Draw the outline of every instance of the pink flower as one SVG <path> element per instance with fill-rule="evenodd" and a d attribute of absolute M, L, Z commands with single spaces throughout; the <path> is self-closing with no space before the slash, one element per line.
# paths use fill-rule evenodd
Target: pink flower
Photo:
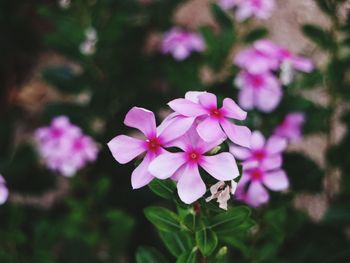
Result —
<path fill-rule="evenodd" d="M 74 175 L 77 171 L 85 166 L 89 162 L 96 160 L 98 151 L 97 145 L 92 139 L 92 138 L 83 134 L 80 128 L 70 123 L 69 119 L 64 116 L 53 118 L 51 126 L 37 129 L 35 133 L 35 139 L 38 147 L 38 151 L 41 157 L 49 169 L 60 172 L 62 174 L 69 177 Z"/>
<path fill-rule="evenodd" d="M 173 141 L 172 146 L 180 148 L 183 152 L 170 153 L 168 152 L 160 155 L 151 162 L 149 166 L 149 172 L 154 176 L 160 179 L 166 179 L 171 177 L 174 180 L 178 181 L 177 186 L 179 197 L 184 203 L 189 204 L 197 200 L 205 194 L 206 190 L 206 186 L 201 178 L 198 168 L 201 167 L 208 173 L 216 179 L 223 181 L 231 180 L 235 178 L 239 175 L 238 167 L 234 158 L 231 154 L 226 152 L 211 156 L 206 155 L 209 151 L 223 142 L 223 138 L 209 143 L 202 140 L 199 136 L 195 128 L 191 128 L 186 134 L 177 140 Z"/>
<path fill-rule="evenodd" d="M 227 10 L 231 9 L 236 8 L 236 13 L 237 20 L 241 21 L 245 20 L 250 17 L 254 16 L 260 19 L 266 19 L 270 17 L 275 7 L 275 1 L 273 0 L 219 0 L 218 4 L 222 9 Z"/>
<path fill-rule="evenodd" d="M 301 126 L 304 124 L 305 120 L 305 116 L 303 113 L 299 112 L 295 112 L 287 115 L 284 119 L 281 124 L 277 126 L 274 132 L 276 136 L 277 135 L 286 138 L 292 141 L 296 141 L 300 139 L 301 135 Z"/>
<path fill-rule="evenodd" d="M 234 63 L 240 67 L 251 73 L 261 73 L 269 71 L 274 71 L 280 69 L 282 63 L 289 63 L 292 68 L 293 69 L 305 72 L 307 73 L 313 71 L 313 64 L 309 59 L 292 54 L 289 50 L 278 45 L 269 40 L 265 39 L 254 42 L 252 47 L 242 51 L 235 57 Z"/>
<path fill-rule="evenodd" d="M 247 113 L 240 108 L 232 99 L 226 97 L 223 101 L 223 105 L 220 109 L 217 105 L 217 98 L 214 94 L 205 92 L 188 92 L 185 97 L 185 99 L 175 99 L 167 104 L 178 114 L 189 118 L 195 117 L 198 123 L 197 130 L 198 133 L 203 140 L 209 142 L 216 141 L 227 137 L 235 143 L 244 146 L 249 147 L 250 138 L 251 132 L 247 127 L 234 124 L 229 119 L 242 120 L 246 118 Z"/>
<path fill-rule="evenodd" d="M 205 44 L 203 38 L 197 33 L 188 32 L 176 27 L 169 31 L 164 35 L 162 43 L 161 48 L 162 53 L 167 54 L 169 53 L 173 55 L 174 59 L 181 61 L 185 59 L 193 52 L 201 52 L 205 50 Z"/>
<path fill-rule="evenodd" d="M 173 118 L 174 114 L 170 115 L 157 129 L 154 113 L 143 108 L 133 107 L 127 114 L 125 118 L 124 123 L 126 126 L 138 129 L 144 134 L 145 139 L 141 140 L 124 135 L 117 136 L 108 143 L 109 148 L 116 161 L 122 164 L 127 163 L 139 156 L 145 154 L 144 159 L 133 172 L 131 177 L 131 181 L 133 189 L 140 188 L 146 185 L 154 178 L 148 171 L 149 163 L 156 157 L 161 154 L 166 152 L 164 149 L 169 142 L 181 136 L 187 131 L 194 121 L 194 118 L 185 118 L 178 116 L 177 118 Z"/>
<path fill-rule="evenodd" d="M 250 149 L 231 144 L 230 147 L 230 152 L 238 159 L 244 161 L 243 164 L 250 165 L 253 163 L 257 163 L 270 168 L 277 168 L 281 167 L 282 163 L 282 157 L 281 155 L 287 146 L 287 141 L 283 138 L 273 135 L 266 141 L 263 135 L 259 131 L 255 131 L 252 133 L 251 140 Z"/>
<path fill-rule="evenodd" d="M 241 71 L 237 76 L 235 80 L 235 85 L 240 89 L 238 97 L 239 104 L 243 109 L 247 110 L 251 110 L 255 108 L 263 112 L 271 112 L 277 107 L 281 100 L 282 96 L 282 91 L 281 86 L 277 78 L 272 74 L 268 72 L 262 73 L 257 73 L 253 74 L 246 71 Z"/>
<path fill-rule="evenodd" d="M 0 205 L 4 204 L 7 201 L 9 193 L 6 185 L 5 179 L 0 175 Z"/>
<path fill-rule="evenodd" d="M 268 202 L 269 198 L 269 194 L 266 188 L 273 191 L 281 191 L 286 190 L 289 186 L 289 181 L 287 176 L 285 172 L 281 169 L 277 169 L 273 166 L 269 168 L 269 165 L 261 165 L 245 168 L 243 165 L 243 174 L 241 179 L 238 184 L 236 195 L 237 199 L 242 201 L 253 207 L 257 207 L 263 204 Z"/>

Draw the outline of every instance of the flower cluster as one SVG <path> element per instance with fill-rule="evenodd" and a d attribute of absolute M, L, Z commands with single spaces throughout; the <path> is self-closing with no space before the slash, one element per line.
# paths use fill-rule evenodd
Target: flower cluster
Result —
<path fill-rule="evenodd" d="M 287 140 L 275 135 L 272 136 L 266 141 L 263 135 L 257 131 L 253 131 L 251 138 L 251 147 L 250 149 L 237 146 L 238 145 L 230 145 L 230 152 L 238 159 L 243 161 L 243 175 L 238 185 L 236 195 L 238 199 L 254 207 L 260 206 L 269 200 L 269 195 L 265 188 L 265 187 L 273 191 L 281 191 L 287 189 L 289 185 L 289 181 L 285 172 L 281 169 L 282 163 L 282 153 L 287 145 Z"/>
<path fill-rule="evenodd" d="M 235 57 L 234 63 L 242 69 L 235 80 L 235 84 L 240 90 L 238 99 L 240 106 L 246 110 L 250 110 L 255 108 L 263 112 L 272 112 L 278 105 L 282 97 L 282 84 L 288 84 L 292 79 L 294 70 L 298 70 L 304 72 L 309 72 L 313 70 L 313 65 L 311 61 L 303 57 L 296 56 L 286 49 L 268 40 L 260 40 L 255 42 L 252 47 L 242 51 Z M 281 80 L 276 77 L 276 76 L 279 71 Z"/>
<path fill-rule="evenodd" d="M 92 138 L 83 134 L 80 128 L 70 123 L 69 119 L 64 116 L 60 116 L 53 119 L 50 126 L 37 129 L 35 133 L 35 139 L 38 147 L 38 151 L 42 159 L 50 170 L 56 171 L 67 177 L 73 176 L 77 171 L 86 165 L 86 163 L 96 160 L 98 152 L 98 149 L 96 144 Z"/>
<path fill-rule="evenodd" d="M 4 204 L 7 201 L 9 193 L 6 185 L 5 179 L 0 174 L 0 205 Z"/>
<path fill-rule="evenodd" d="M 172 54 L 175 60 L 181 61 L 186 59 L 193 52 L 203 52 L 205 49 L 205 43 L 203 39 L 199 33 L 185 31 L 176 27 L 165 33 L 162 41 L 161 48 L 161 52 L 165 54 Z"/>
<path fill-rule="evenodd" d="M 227 139 L 243 147 L 249 147 L 251 132 L 247 127 L 234 124 L 231 120 L 244 120 L 247 114 L 232 100 L 228 98 L 224 99 L 222 107 L 218 107 L 216 95 L 206 92 L 187 92 L 184 98 L 176 99 L 168 103 L 173 112 L 157 127 L 154 114 L 146 109 L 135 107 L 130 110 L 125 117 L 124 124 L 130 127 L 140 130 L 144 135 L 144 139 L 138 139 L 123 135 L 116 136 L 107 144 L 117 162 L 124 164 L 140 156 L 144 158 L 132 174 L 131 181 L 133 189 L 147 185 L 153 178 L 164 179 L 170 178 L 177 182 L 178 195 L 184 203 L 190 204 L 204 195 L 207 190 L 199 171 L 199 166 L 218 181 L 231 181 L 240 174 L 235 160 L 232 154 L 228 152 L 223 152 L 216 154 L 212 154 L 211 150 L 217 147 Z"/>
<path fill-rule="evenodd" d="M 275 0 L 218 0 L 218 4 L 222 9 L 227 10 L 235 9 L 235 16 L 238 21 L 243 21 L 253 16 L 254 16 L 260 19 L 266 19 L 270 17 L 275 7 Z"/>

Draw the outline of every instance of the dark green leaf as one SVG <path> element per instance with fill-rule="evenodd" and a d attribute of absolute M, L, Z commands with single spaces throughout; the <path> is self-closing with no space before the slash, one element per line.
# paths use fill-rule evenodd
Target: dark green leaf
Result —
<path fill-rule="evenodd" d="M 149 207 L 145 209 L 144 210 L 145 215 L 150 222 L 156 226 L 159 230 L 168 232 L 171 231 L 176 231 L 180 230 L 180 227 L 179 220 L 176 214 L 169 210 L 164 208 L 158 207 Z"/>
<path fill-rule="evenodd" d="M 171 180 L 163 180 L 155 179 L 149 184 L 149 188 L 156 194 L 166 199 L 173 199 L 175 194 L 176 187 L 173 181 Z"/>
<path fill-rule="evenodd" d="M 139 247 L 136 254 L 136 262 L 139 263 L 166 263 L 168 262 L 164 256 L 154 248 L 150 247 Z"/>
<path fill-rule="evenodd" d="M 304 25 L 302 28 L 304 34 L 314 42 L 320 47 L 326 50 L 331 48 L 333 45 L 333 38 L 330 33 L 319 27 L 314 25 Z"/>
<path fill-rule="evenodd" d="M 260 27 L 258 28 L 257 28 L 248 33 L 244 38 L 244 42 L 249 43 L 251 43 L 255 41 L 263 38 L 267 36 L 268 34 L 268 30 L 266 28 Z"/>
<path fill-rule="evenodd" d="M 218 242 L 218 240 L 217 236 L 214 231 L 213 231 L 209 229 L 205 228 L 197 232 L 196 233 L 196 241 L 197 245 L 204 256 L 210 256 L 213 252 L 217 246 Z"/>
<path fill-rule="evenodd" d="M 246 230 L 246 226 L 243 224 L 249 219 L 250 211 L 247 207 L 241 206 L 239 207 L 235 207 L 224 213 L 218 215 L 211 219 L 210 222 L 209 227 L 214 231 L 220 236 L 226 236 L 238 231 L 239 231 L 241 226 L 245 228 L 241 230 Z"/>
<path fill-rule="evenodd" d="M 183 232 L 166 232 L 160 231 L 160 236 L 162 240 L 166 246 L 173 256 L 178 257 L 185 252 L 190 250 L 194 247 L 193 246 L 190 236 L 187 233 Z"/>
<path fill-rule="evenodd" d="M 176 263 L 196 263 L 197 261 L 196 262 L 197 254 L 197 250 L 195 249 L 191 250 L 193 251 L 183 253 L 177 260 Z"/>

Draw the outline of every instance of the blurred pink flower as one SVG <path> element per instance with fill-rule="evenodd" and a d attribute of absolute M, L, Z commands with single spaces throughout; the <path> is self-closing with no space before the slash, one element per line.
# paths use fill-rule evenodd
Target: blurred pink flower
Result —
<path fill-rule="evenodd" d="M 56 171 L 67 177 L 73 176 L 77 171 L 85 166 L 89 162 L 96 160 L 98 151 L 97 145 L 92 138 L 83 134 L 80 128 L 70 123 L 69 119 L 64 116 L 60 116 L 53 119 L 51 123 L 51 126 L 37 129 L 35 133 L 35 139 L 38 147 L 38 151 L 41 157 L 49 169 Z"/>
<path fill-rule="evenodd" d="M 246 71 L 241 71 L 237 76 L 235 80 L 235 85 L 240 89 L 238 97 L 239 104 L 243 109 L 247 110 L 251 110 L 255 108 L 263 112 L 271 112 L 277 107 L 281 100 L 282 96 L 282 91 L 281 86 L 277 78 L 273 74 L 268 72 L 262 73 L 257 73 L 253 74 Z"/>
<path fill-rule="evenodd" d="M 222 143 L 225 139 L 220 139 L 209 143 L 202 140 L 199 136 L 195 128 L 193 127 L 184 135 L 171 143 L 171 145 L 179 148 L 184 152 L 178 152 L 174 153 L 166 152 L 160 155 L 151 162 L 149 166 L 149 172 L 154 176 L 160 179 L 166 179 L 171 177 L 174 180 L 178 181 L 177 186 L 179 196 L 182 201 L 187 204 L 191 204 L 192 203 L 204 195 L 206 191 L 206 186 L 201 178 L 198 168 L 201 167 L 217 180 L 225 181 L 234 179 L 240 174 L 235 160 L 232 154 L 225 152 L 210 156 L 206 156 L 205 154 Z"/>
<path fill-rule="evenodd" d="M 240 108 L 232 99 L 226 97 L 223 101 L 223 106 L 218 109 L 217 102 L 217 98 L 214 94 L 206 92 L 188 92 L 185 97 L 185 99 L 175 99 L 167 104 L 178 114 L 190 118 L 195 117 L 198 123 L 197 130 L 198 133 L 203 140 L 209 142 L 226 138 L 226 136 L 235 143 L 244 146 L 249 147 L 251 131 L 246 127 L 233 124 L 229 119 L 242 120 L 246 118 L 247 113 Z"/>
<path fill-rule="evenodd" d="M 5 179 L 0 175 L 0 205 L 4 204 L 7 201 L 9 193 L 6 185 Z"/>
<path fill-rule="evenodd" d="M 193 52 L 201 52 L 205 50 L 205 43 L 203 39 L 200 34 L 192 32 L 188 32 L 176 27 L 165 33 L 162 43 L 161 48 L 162 53 L 166 54 L 170 53 L 176 60 L 180 61 L 185 59 Z"/>
<path fill-rule="evenodd" d="M 238 159 L 243 161 L 243 165 L 251 165 L 251 163 L 257 163 L 270 168 L 277 168 L 281 167 L 282 163 L 282 158 L 281 153 L 286 149 L 287 145 L 287 140 L 278 136 L 273 135 L 266 141 L 263 135 L 259 131 L 255 131 L 252 133 L 251 140 L 250 149 L 231 144 L 230 147 L 230 152 Z"/>
<path fill-rule="evenodd" d="M 250 167 L 247 169 L 243 167 L 243 174 L 241 179 L 238 184 L 236 195 L 237 199 L 242 201 L 253 207 L 257 207 L 263 204 L 268 202 L 269 198 L 269 194 L 266 188 L 273 191 L 281 191 L 286 190 L 289 186 L 289 181 L 287 176 L 283 169 L 275 169 L 275 167 L 269 167 L 269 165 L 258 165 L 260 166 Z"/>
<path fill-rule="evenodd" d="M 129 162 L 138 156 L 145 153 L 144 159 L 133 172 L 131 177 L 131 181 L 133 189 L 141 188 L 149 183 L 154 178 L 148 171 L 149 163 L 156 157 L 161 154 L 166 152 L 164 149 L 169 142 L 181 136 L 187 131 L 194 121 L 194 118 L 189 118 L 179 117 L 175 119 L 172 115 L 165 119 L 161 125 L 157 128 L 154 113 L 143 108 L 133 107 L 127 114 L 125 118 L 124 123 L 126 126 L 138 129 L 145 135 L 145 139 L 142 140 L 123 135 L 116 136 L 107 144 L 113 156 L 119 163 L 124 164 Z"/>
<path fill-rule="evenodd" d="M 253 16 L 260 19 L 266 19 L 270 17 L 275 7 L 275 1 L 273 0 L 219 0 L 218 4 L 222 9 L 227 10 L 232 9 L 236 7 L 236 11 L 235 13 L 237 20 L 242 21 L 247 19 Z"/>
<path fill-rule="evenodd" d="M 292 113 L 289 113 L 284 119 L 281 124 L 277 126 L 274 132 L 274 134 L 288 139 L 292 141 L 296 141 L 300 139 L 302 134 L 301 130 L 301 126 L 304 124 L 305 120 L 305 115 L 301 112 L 296 112 Z"/>

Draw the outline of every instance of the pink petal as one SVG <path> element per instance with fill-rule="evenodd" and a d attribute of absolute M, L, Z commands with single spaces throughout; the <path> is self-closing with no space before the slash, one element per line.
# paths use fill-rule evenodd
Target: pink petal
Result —
<path fill-rule="evenodd" d="M 225 98 L 223 102 L 223 108 L 225 112 L 227 117 L 233 118 L 238 120 L 242 120 L 246 119 L 247 113 L 248 112 L 243 111 L 233 100 L 229 98 Z"/>
<path fill-rule="evenodd" d="M 123 135 L 119 135 L 112 139 L 108 144 L 108 146 L 113 156 L 119 163 L 124 164 L 129 162 L 139 155 L 146 151 L 146 149 L 144 145 L 144 141 L 140 140 L 127 136 Z"/>
<path fill-rule="evenodd" d="M 226 137 L 225 133 L 222 130 L 218 121 L 209 117 L 208 117 L 199 123 L 197 127 L 197 131 L 199 135 L 204 141 L 211 142 L 219 140 Z"/>
<path fill-rule="evenodd" d="M 242 147 L 231 144 L 230 143 L 230 148 L 229 146 L 230 151 L 234 156 L 235 157 L 240 160 L 245 160 L 251 157 L 251 151 L 250 153 L 249 149 Z"/>
<path fill-rule="evenodd" d="M 148 138 L 152 137 L 156 135 L 156 125 L 154 113 L 150 111 L 142 108 L 137 107 L 133 107 L 127 114 L 124 121 L 124 124 L 130 127 L 131 127 L 135 128 L 139 130 Z"/>
<path fill-rule="evenodd" d="M 266 146 L 265 146 L 268 153 L 271 154 L 275 154 L 280 153 L 286 149 L 287 145 L 287 140 L 278 136 L 271 136 L 267 141 Z"/>
<path fill-rule="evenodd" d="M 190 166 L 192 165 L 186 165 L 181 168 L 182 173 L 177 184 L 178 193 L 180 198 L 184 203 L 189 204 L 193 203 L 204 195 L 206 191 L 206 187 L 200 176 L 197 165 Z"/>
<path fill-rule="evenodd" d="M 1 185 L 0 186 L 0 205 L 4 204 L 7 201 L 9 193 L 7 188 L 5 187 L 7 186 Z"/>
<path fill-rule="evenodd" d="M 206 93 L 206 91 L 190 91 L 185 94 L 185 99 L 189 100 L 195 103 L 199 103 L 199 96 Z"/>
<path fill-rule="evenodd" d="M 269 195 L 265 188 L 263 187 L 261 183 L 256 181 L 257 182 L 252 181 L 247 192 L 247 200 L 249 204 L 255 207 L 260 206 L 260 205 L 265 203 L 268 202 L 269 199 Z"/>
<path fill-rule="evenodd" d="M 154 177 L 149 173 L 148 168 L 150 163 L 152 159 L 151 155 L 149 155 L 147 154 L 141 163 L 136 167 L 131 176 L 131 182 L 133 189 L 137 189 L 142 187 L 146 185 L 153 180 Z"/>
<path fill-rule="evenodd" d="M 253 89 L 248 87 L 244 87 L 239 91 L 238 98 L 239 105 L 243 108 L 247 110 L 249 110 L 253 109 L 254 105 L 254 91 Z"/>
<path fill-rule="evenodd" d="M 314 67 L 314 66 L 311 60 L 306 58 L 300 57 L 293 57 L 292 59 L 292 63 L 295 69 L 296 69 L 300 71 L 308 73 L 312 71 Z"/>
<path fill-rule="evenodd" d="M 277 171 L 266 173 L 264 177 L 263 178 L 263 182 L 267 188 L 268 188 L 273 191 L 281 191 L 287 189 L 289 186 L 289 182 L 288 178 L 286 174 L 283 170 L 279 170 Z"/>
<path fill-rule="evenodd" d="M 187 58 L 190 54 L 191 53 L 189 49 L 182 45 L 180 45 L 176 46 L 172 51 L 172 54 L 175 59 L 176 60 L 181 61 Z"/>
<path fill-rule="evenodd" d="M 199 101 L 202 106 L 206 109 L 210 109 L 217 108 L 217 99 L 216 95 L 215 95 L 211 93 L 204 93 L 199 96 Z"/>
<path fill-rule="evenodd" d="M 186 133 L 191 127 L 195 121 L 195 117 L 185 117 L 183 116 L 179 115 L 167 121 L 168 122 L 164 128 L 159 135 L 160 139 L 164 145 L 180 137 Z"/>
<path fill-rule="evenodd" d="M 168 105 L 176 112 L 188 117 L 195 117 L 207 114 L 206 110 L 201 106 L 189 100 L 183 99 L 179 98 L 181 99 L 176 99 L 174 100 L 169 102 Z"/>
<path fill-rule="evenodd" d="M 255 104 L 257 108 L 263 112 L 267 113 L 271 112 L 277 107 L 281 100 L 282 96 L 282 92 L 280 84 L 276 78 L 271 76 L 272 77 L 268 77 L 266 85 L 255 92 L 256 97 L 255 98 Z"/>
<path fill-rule="evenodd" d="M 244 126 L 240 126 L 236 125 L 225 119 L 219 123 L 221 124 L 221 125 L 226 134 L 229 138 L 230 140 L 236 144 L 241 146 L 250 148 L 250 142 L 251 132 L 248 128 Z"/>
<path fill-rule="evenodd" d="M 172 176 L 186 161 L 185 156 L 184 158 L 184 153 L 180 152 L 182 153 L 165 153 L 160 155 L 154 159 L 151 163 L 148 168 L 149 172 L 155 177 L 159 178 L 160 179 L 166 179 Z"/>
<path fill-rule="evenodd" d="M 279 168 L 282 166 L 282 156 L 280 155 L 274 155 L 276 156 L 269 157 L 264 159 L 262 162 L 261 166 L 266 170 L 271 170 Z"/>
<path fill-rule="evenodd" d="M 262 149 L 264 147 L 265 143 L 265 139 L 261 132 L 257 131 L 255 131 L 252 133 L 251 140 L 251 148 L 254 149 Z"/>
<path fill-rule="evenodd" d="M 239 172 L 236 161 L 233 156 L 232 154 L 226 152 L 211 156 L 203 156 L 203 160 L 200 164 L 201 167 L 211 175 L 218 180 L 226 181 L 231 180 L 239 176 Z"/>

